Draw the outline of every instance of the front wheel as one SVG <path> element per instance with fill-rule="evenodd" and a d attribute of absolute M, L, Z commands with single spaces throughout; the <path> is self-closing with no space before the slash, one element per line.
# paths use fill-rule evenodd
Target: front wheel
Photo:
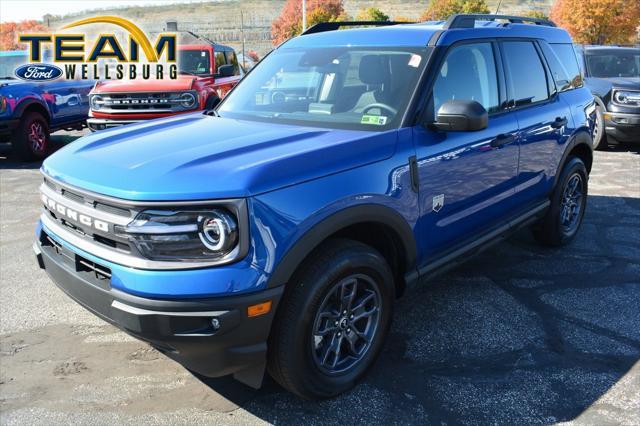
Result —
<path fill-rule="evenodd" d="M 326 243 L 311 256 L 294 276 L 289 284 L 275 322 L 269 344 L 269 373 L 286 389 L 306 399 L 329 398 L 349 390 L 366 372 L 380 352 L 391 322 L 394 293 L 393 275 L 385 259 L 373 248 L 355 241 L 335 239 Z"/>
<path fill-rule="evenodd" d="M 552 246 L 559 246 L 568 244 L 574 239 L 582 223 L 586 207 L 588 191 L 588 175 L 585 164 L 580 158 L 571 157 L 563 169 L 551 198 L 551 204 L 544 218 L 533 227 L 534 236 L 541 244 Z"/>
<path fill-rule="evenodd" d="M 604 110 L 598 103 L 596 106 L 596 117 L 594 129 L 593 134 L 593 149 L 604 150 L 608 149 L 608 144 L 605 132 Z"/>
<path fill-rule="evenodd" d="M 39 112 L 29 112 L 23 116 L 18 126 L 11 136 L 13 149 L 20 160 L 25 161 L 43 160 L 49 152 L 50 146 L 49 128 L 47 120 Z"/>

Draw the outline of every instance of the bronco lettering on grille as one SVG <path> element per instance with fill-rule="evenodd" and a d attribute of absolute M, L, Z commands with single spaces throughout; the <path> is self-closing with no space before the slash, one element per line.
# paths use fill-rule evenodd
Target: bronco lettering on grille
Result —
<path fill-rule="evenodd" d="M 63 205 L 50 198 L 43 194 L 42 195 L 42 201 L 49 210 L 63 216 L 67 219 L 85 226 L 94 228 L 97 230 L 107 233 L 109 232 L 109 223 L 99 220 L 78 212 Z"/>

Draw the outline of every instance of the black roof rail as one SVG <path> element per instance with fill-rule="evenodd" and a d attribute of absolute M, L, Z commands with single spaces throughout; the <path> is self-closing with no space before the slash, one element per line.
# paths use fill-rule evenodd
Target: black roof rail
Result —
<path fill-rule="evenodd" d="M 511 23 L 516 23 L 521 24 L 526 22 L 537 25 L 556 27 L 556 24 L 550 20 L 538 18 L 506 15 L 484 14 L 456 14 L 449 17 L 442 29 L 469 28 L 474 28 L 476 20 L 492 21 L 499 20 L 505 20 Z"/>
<path fill-rule="evenodd" d="M 378 21 L 347 21 L 343 22 L 324 22 L 318 23 L 309 28 L 300 35 L 305 35 L 317 33 L 337 30 L 341 27 L 346 26 L 388 26 L 402 24 L 411 24 L 412 22 L 379 21 Z"/>

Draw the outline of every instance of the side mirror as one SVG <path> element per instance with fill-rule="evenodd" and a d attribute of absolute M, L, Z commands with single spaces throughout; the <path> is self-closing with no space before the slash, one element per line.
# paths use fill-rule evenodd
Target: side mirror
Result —
<path fill-rule="evenodd" d="M 476 131 L 484 129 L 488 126 L 488 113 L 484 107 L 476 101 L 468 100 L 450 100 L 441 105 L 437 113 L 436 122 L 430 124 L 431 127 L 441 131 Z"/>
<path fill-rule="evenodd" d="M 234 75 L 234 66 L 230 64 L 219 66 L 217 72 L 218 70 L 217 76 L 221 78 L 230 77 Z"/>

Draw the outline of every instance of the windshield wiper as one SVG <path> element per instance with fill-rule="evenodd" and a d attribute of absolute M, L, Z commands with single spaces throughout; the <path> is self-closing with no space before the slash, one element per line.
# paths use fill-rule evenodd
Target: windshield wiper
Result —
<path fill-rule="evenodd" d="M 179 74 L 190 75 L 197 76 L 197 74 L 192 72 L 184 71 L 182 71 L 182 70 L 178 72 Z"/>
<path fill-rule="evenodd" d="M 205 114 L 208 115 L 216 117 L 220 117 L 220 116 L 216 109 L 205 110 Z"/>

